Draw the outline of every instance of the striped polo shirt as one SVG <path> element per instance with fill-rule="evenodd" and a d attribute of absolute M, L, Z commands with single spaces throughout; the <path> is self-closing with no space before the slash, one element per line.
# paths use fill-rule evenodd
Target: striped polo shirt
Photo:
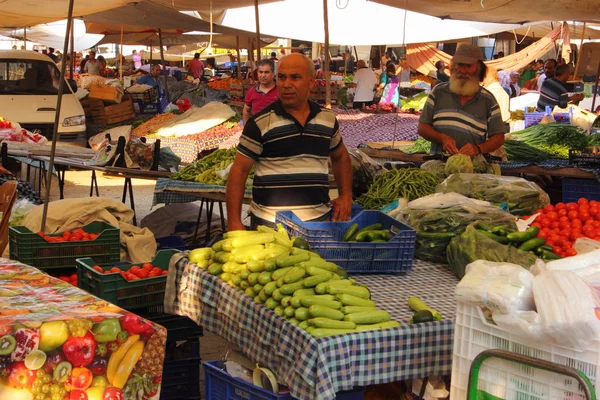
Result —
<path fill-rule="evenodd" d="M 255 161 L 255 172 L 250 211 L 255 217 L 274 222 L 276 211 L 293 210 L 299 218 L 306 221 L 320 218 L 330 211 L 329 185 L 328 178 L 329 169 L 328 164 L 329 154 L 343 144 L 337 120 L 333 112 L 322 108 L 314 102 L 309 102 L 310 112 L 304 127 L 292 116 L 284 110 L 281 102 L 277 100 L 250 119 L 244 128 L 237 150 L 241 154 Z"/>
<path fill-rule="evenodd" d="M 497 134 L 503 134 L 509 132 L 509 125 L 503 122 L 500 108 L 493 94 L 484 87 L 463 105 L 458 95 L 450 91 L 449 83 L 437 84 L 429 95 L 420 118 L 419 122 L 430 125 L 437 131 L 452 137 L 456 142 L 456 147 L 459 149 L 467 144 L 480 144 L 484 142 L 491 136 Z M 431 149 L 431 154 L 439 154 L 444 149 L 440 143 L 432 142 Z"/>
<path fill-rule="evenodd" d="M 537 105 L 537 111 L 544 112 L 547 105 L 552 109 L 556 106 L 562 108 L 566 108 L 568 104 L 568 92 L 561 81 L 554 78 L 549 78 L 544 81 L 540 90 L 540 96 Z"/>

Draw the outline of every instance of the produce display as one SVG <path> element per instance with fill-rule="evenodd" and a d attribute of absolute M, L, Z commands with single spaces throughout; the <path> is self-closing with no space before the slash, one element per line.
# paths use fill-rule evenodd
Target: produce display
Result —
<path fill-rule="evenodd" d="M 214 89 L 221 90 L 230 90 L 230 84 L 231 79 L 227 78 L 225 79 L 212 79 L 208 82 L 208 86 Z"/>
<path fill-rule="evenodd" d="M 564 257 L 577 255 L 577 251 L 573 247 L 576 239 L 585 237 L 600 241 L 600 202 L 584 198 L 580 198 L 577 203 L 574 202 L 565 204 L 561 202 L 554 205 L 547 205 L 543 208 L 535 211 L 541 215 L 538 215 L 530 226 L 538 228 L 537 238 L 546 240 L 547 250 L 557 255 Z"/>
<path fill-rule="evenodd" d="M 399 323 L 391 320 L 388 312 L 377 309 L 375 302 L 370 299 L 370 290 L 364 285 L 357 285 L 355 280 L 347 278 L 346 272 L 340 267 L 323 259 L 316 253 L 311 251 L 307 242 L 300 238 L 290 239 L 284 228 L 280 225 L 277 231 L 264 227 L 259 227 L 257 231 L 235 231 L 224 234 L 224 239 L 216 243 L 210 248 L 194 249 L 189 255 L 189 260 L 239 290 L 317 338 L 362 331 L 398 327 Z"/>
<path fill-rule="evenodd" d="M 168 275 L 168 270 L 164 270 L 158 266 L 156 266 L 150 263 L 145 263 L 138 265 L 132 265 L 129 269 L 125 270 L 115 267 L 108 268 L 104 268 L 98 265 L 95 265 L 91 268 L 98 272 L 105 275 L 112 274 L 119 274 L 128 281 L 132 281 L 137 280 L 150 278 L 163 275 Z"/>
<path fill-rule="evenodd" d="M 225 171 L 234 161 L 236 153 L 236 147 L 228 149 L 219 149 L 180 170 L 169 177 L 176 180 L 192 181 L 215 185 L 224 186 L 226 183 L 226 175 L 220 172 Z M 253 170 L 250 171 L 249 180 L 253 179 Z"/>
<path fill-rule="evenodd" d="M 469 205 L 455 205 L 447 208 L 419 209 L 407 209 L 399 216 L 399 220 L 414 228 L 417 233 L 415 252 L 415 257 L 424 260 L 439 263 L 447 263 L 447 256 L 446 249 L 452 239 L 465 231 L 466 227 L 476 221 L 481 221 L 495 229 L 499 229 L 509 232 L 517 231 L 514 217 L 496 207 Z"/>
<path fill-rule="evenodd" d="M 549 203 L 549 197 L 538 185 L 522 178 L 515 177 L 499 176 L 486 174 L 455 173 L 438 185 L 436 192 L 443 193 L 455 192 L 474 199 L 489 201 L 491 203 L 496 206 L 500 206 L 506 203 L 511 214 L 520 216 L 525 215 L 530 215 L 536 210 L 543 207 Z"/>
<path fill-rule="evenodd" d="M 77 399 L 100 400 L 114 400 L 152 398 L 160 389 L 166 341 L 166 330 L 133 314 L 92 296 L 87 293 L 24 264 L 0 264 L 2 322 L 0 326 L 0 399 L 64 400 Z"/>
<path fill-rule="evenodd" d="M 47 235 L 43 232 L 37 232 L 38 235 L 46 241 L 50 243 L 66 242 L 85 241 L 92 241 L 96 239 L 100 234 L 90 233 L 84 231 L 84 230 L 80 228 L 71 232 L 67 231 L 63 233 L 59 233 L 50 235 Z"/>
<path fill-rule="evenodd" d="M 225 140 L 229 138 L 242 132 L 243 128 L 239 122 L 240 118 L 236 115 L 237 116 L 232 118 L 226 122 L 217 126 L 206 130 L 202 132 L 188 135 L 180 137 L 181 139 L 188 140 L 194 140 L 205 141 L 210 138 L 215 144 L 221 143 Z"/>
<path fill-rule="evenodd" d="M 434 193 L 437 186 L 441 181 L 440 178 L 426 171 L 415 168 L 390 170 L 375 177 L 368 191 L 359 197 L 356 201 L 366 210 L 378 209 L 400 198 L 405 198 L 412 200 Z"/>
<path fill-rule="evenodd" d="M 394 112 L 394 110 L 395 106 L 393 104 L 389 103 L 384 103 L 379 105 L 379 111 L 390 113 Z"/>
<path fill-rule="evenodd" d="M 173 113 L 159 113 L 154 116 L 133 129 L 131 135 L 135 137 L 144 137 L 156 132 L 158 129 L 166 123 L 177 117 L 177 114 Z"/>
<path fill-rule="evenodd" d="M 406 153 L 412 154 L 419 153 L 429 154 L 431 150 L 431 142 L 421 137 L 417 138 L 413 145 L 405 150 L 403 151 Z"/>
<path fill-rule="evenodd" d="M 344 242 L 359 242 L 382 243 L 386 242 L 392 239 L 394 235 L 391 231 L 383 228 L 382 224 L 378 223 L 366 226 L 361 228 L 358 223 L 353 223 L 344 234 L 342 240 Z"/>
<path fill-rule="evenodd" d="M 409 308 L 416 312 L 411 319 L 410 323 L 422 323 L 427 322 L 438 321 L 442 319 L 441 313 L 431 308 L 425 304 L 422 300 L 417 297 L 409 297 L 408 302 Z"/>
<path fill-rule="evenodd" d="M 575 149 L 584 148 L 589 145 L 589 139 L 584 130 L 573 125 L 565 124 L 550 123 L 535 125 L 520 131 L 514 132 L 510 134 L 510 140 L 505 144 L 505 148 L 509 161 L 533 161 L 524 157 L 532 156 L 539 160 L 542 152 L 546 154 L 545 159 L 569 159 L 569 149 Z M 519 141 L 536 149 L 538 152 L 528 151 L 522 146 L 520 146 L 514 142 Z"/>
<path fill-rule="evenodd" d="M 428 97 L 427 93 L 424 91 L 410 98 L 406 99 L 401 99 L 401 110 L 406 111 L 413 109 L 416 111 L 422 111 L 424 107 Z"/>

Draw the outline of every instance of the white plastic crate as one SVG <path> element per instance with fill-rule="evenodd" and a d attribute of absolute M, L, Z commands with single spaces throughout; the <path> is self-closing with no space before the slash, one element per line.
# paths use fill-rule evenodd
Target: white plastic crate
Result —
<path fill-rule="evenodd" d="M 473 360 L 482 351 L 492 349 L 500 349 L 549 361 L 576 369 L 586 374 L 596 389 L 596 395 L 600 396 L 598 370 L 600 363 L 600 340 L 590 341 L 589 347 L 583 351 L 574 350 L 552 343 L 535 342 L 504 330 L 486 320 L 481 308 L 463 303 L 457 303 L 451 383 L 451 400 L 463 400 L 467 398 L 469 371 Z M 498 398 L 508 400 L 567 400 L 585 398 L 577 382 L 572 378 L 511 362 L 495 359 L 485 361 L 480 371 L 478 388 Z"/>

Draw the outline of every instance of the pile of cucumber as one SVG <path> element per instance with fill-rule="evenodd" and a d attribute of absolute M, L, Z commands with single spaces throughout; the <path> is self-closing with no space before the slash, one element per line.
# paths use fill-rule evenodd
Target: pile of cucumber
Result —
<path fill-rule="evenodd" d="M 530 227 L 526 230 L 522 232 L 510 232 L 501 227 L 491 227 L 484 223 L 479 222 L 474 226 L 479 232 L 496 241 L 496 242 L 518 248 L 519 250 L 531 252 L 543 260 L 548 260 L 561 259 L 561 256 L 553 253 L 553 247 L 546 245 L 546 239 L 537 237 L 540 230 L 535 226 Z"/>
<path fill-rule="evenodd" d="M 397 327 L 399 323 L 391 320 L 388 312 L 377 309 L 375 302 L 370 299 L 370 292 L 365 285 L 357 285 L 355 279 L 348 279 L 346 272 L 340 267 L 321 258 L 317 253 L 310 251 L 307 243 L 299 238 L 290 239 L 283 227 L 279 226 L 277 231 L 264 227 L 259 227 L 257 231 L 235 231 L 224 234 L 224 239 L 216 243 L 210 248 L 194 249 L 189 255 L 189 259 L 200 267 L 215 275 L 294 324 L 304 329 L 315 337 L 322 337 L 378 329 Z"/>
<path fill-rule="evenodd" d="M 380 243 L 387 242 L 393 238 L 394 234 L 389 230 L 383 228 L 382 224 L 378 223 L 367 226 L 361 229 L 357 223 L 353 223 L 344 234 L 342 240 L 344 242 L 359 242 Z"/>

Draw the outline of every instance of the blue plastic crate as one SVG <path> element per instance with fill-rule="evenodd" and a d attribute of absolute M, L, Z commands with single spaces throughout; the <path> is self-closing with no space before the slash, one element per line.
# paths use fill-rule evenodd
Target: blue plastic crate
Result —
<path fill-rule="evenodd" d="M 411 270 L 413 262 L 416 237 L 416 230 L 379 211 L 362 211 L 355 215 L 349 222 L 303 222 L 291 211 L 277 213 L 276 222 L 280 222 L 284 226 L 291 236 L 298 236 L 306 239 L 312 248 L 320 253 L 322 257 L 342 267 L 349 273 L 389 273 L 404 274 Z M 349 227 L 356 222 L 360 228 L 377 223 L 381 223 L 384 229 L 391 229 L 396 234 L 390 241 L 383 243 L 352 243 L 342 242 L 342 237 Z"/>
<path fill-rule="evenodd" d="M 562 200 L 564 203 L 573 202 L 577 202 L 579 198 L 585 198 L 589 200 L 593 200 L 600 201 L 600 182 L 594 179 L 576 178 L 563 178 L 562 183 Z"/>
<path fill-rule="evenodd" d="M 217 361 L 203 363 L 204 375 L 204 400 L 296 400 L 289 394 L 276 394 L 251 384 L 238 378 L 234 378 L 226 372 L 217 367 Z M 337 392 L 336 397 L 337 400 L 363 400 L 364 396 L 364 388 L 360 387 L 350 391 Z"/>
<path fill-rule="evenodd" d="M 552 114 L 553 110 L 547 105 L 544 112 L 528 112 L 527 108 L 525 108 L 524 119 L 525 117 L 525 128 L 535 125 L 538 125 L 546 114 L 551 114 L 554 118 L 557 123 L 564 123 L 569 124 L 571 121 L 573 116 L 573 112 L 572 108 L 569 108 L 569 112 L 565 113 L 558 113 Z"/>

